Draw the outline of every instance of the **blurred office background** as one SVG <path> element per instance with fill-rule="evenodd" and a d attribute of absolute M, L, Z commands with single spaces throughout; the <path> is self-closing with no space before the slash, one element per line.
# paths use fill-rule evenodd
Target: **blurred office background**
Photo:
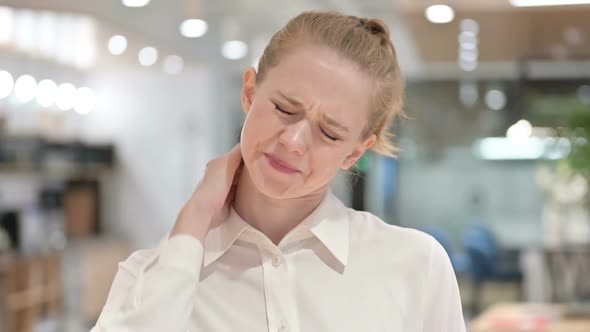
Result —
<path fill-rule="evenodd" d="M 297 13 L 311 9 L 332 10 L 385 20 L 389 27 L 407 83 L 407 119 L 396 125 L 401 152 L 397 160 L 367 153 L 352 173 L 342 173 L 334 183 L 334 192 L 349 206 L 372 212 L 392 224 L 421 229 L 441 242 L 450 256 L 459 281 L 468 329 L 473 332 L 536 331 L 590 332 L 590 224 L 588 186 L 590 174 L 590 9 L 590 1 L 542 0 L 341 0 L 273 1 L 137 0 L 69 1 L 0 0 L 0 271 L 1 331 L 87 331 L 99 315 L 119 261 L 138 248 L 153 247 L 172 226 L 179 211 L 197 183 L 208 160 L 230 149 L 237 141 L 243 117 L 239 96 L 244 69 L 256 63 L 271 35 Z"/>

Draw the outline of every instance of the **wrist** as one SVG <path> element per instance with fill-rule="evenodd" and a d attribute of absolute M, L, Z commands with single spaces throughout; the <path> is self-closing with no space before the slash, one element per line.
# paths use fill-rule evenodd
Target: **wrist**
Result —
<path fill-rule="evenodd" d="M 190 227 L 190 228 L 177 225 L 175 225 L 170 233 L 169 238 L 170 239 L 176 236 L 183 235 L 187 235 L 192 237 L 198 240 L 202 243 L 204 243 L 207 233 L 208 230 L 200 228 Z"/>
<path fill-rule="evenodd" d="M 207 234 L 213 219 L 213 217 L 209 209 L 199 204 L 191 199 L 181 211 L 171 232 L 170 237 L 181 234 L 191 235 L 192 236 L 203 242 Z"/>

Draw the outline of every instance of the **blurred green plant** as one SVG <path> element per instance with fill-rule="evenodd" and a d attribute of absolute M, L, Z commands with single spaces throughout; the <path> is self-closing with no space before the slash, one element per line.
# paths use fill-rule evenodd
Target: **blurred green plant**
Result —
<path fill-rule="evenodd" d="M 527 95 L 526 99 L 530 111 L 527 118 L 537 127 L 550 127 L 555 129 L 558 136 L 568 139 L 571 143 L 571 150 L 569 156 L 563 161 L 574 171 L 580 172 L 587 180 L 590 180 L 590 143 L 590 105 L 583 103 L 577 94 L 573 92 L 567 93 L 560 93 L 543 91 L 539 91 L 532 89 Z"/>
<path fill-rule="evenodd" d="M 360 157 L 352 168 L 353 170 L 362 173 L 367 173 L 371 166 L 372 162 L 372 156 L 369 154 L 372 153 L 368 151 L 365 153 Z"/>
<path fill-rule="evenodd" d="M 567 121 L 566 133 L 571 142 L 571 151 L 567 160 L 572 169 L 578 171 L 590 181 L 590 144 L 588 144 L 590 141 L 590 106 L 584 105 L 577 107 Z"/>

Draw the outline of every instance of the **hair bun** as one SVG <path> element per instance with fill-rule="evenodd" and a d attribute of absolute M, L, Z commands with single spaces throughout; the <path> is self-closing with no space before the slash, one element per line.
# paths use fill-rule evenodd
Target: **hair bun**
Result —
<path fill-rule="evenodd" d="M 364 25 L 367 30 L 372 34 L 379 35 L 383 35 L 388 38 L 389 38 L 389 30 L 388 28 L 383 21 L 377 19 L 371 18 L 373 19 L 365 20 Z"/>
<path fill-rule="evenodd" d="M 367 20 L 362 18 L 363 25 L 366 30 L 370 33 L 380 38 L 380 44 L 385 47 L 391 50 L 392 54 L 396 54 L 394 49 L 390 37 L 390 32 L 388 27 L 383 21 L 379 19 L 372 18 Z"/>

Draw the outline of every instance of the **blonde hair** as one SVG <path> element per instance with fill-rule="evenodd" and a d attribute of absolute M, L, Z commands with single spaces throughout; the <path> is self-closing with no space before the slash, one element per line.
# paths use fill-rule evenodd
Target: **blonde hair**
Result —
<path fill-rule="evenodd" d="M 403 115 L 404 87 L 404 81 L 400 71 L 394 46 L 390 39 L 389 31 L 384 22 L 378 19 L 368 19 L 345 15 L 335 12 L 327 12 L 311 11 L 304 12 L 292 19 L 280 30 L 271 39 L 259 61 L 258 68 L 257 81 L 262 81 L 268 70 L 277 65 L 282 54 L 298 42 L 307 41 L 328 47 L 337 51 L 339 55 L 350 60 L 359 66 L 361 70 L 375 78 L 375 83 L 372 108 L 367 125 L 362 132 L 363 139 L 368 138 L 371 134 L 375 134 L 377 138 L 371 150 L 380 154 L 394 157 L 399 150 L 392 142 L 394 135 L 389 126 L 395 116 Z"/>

